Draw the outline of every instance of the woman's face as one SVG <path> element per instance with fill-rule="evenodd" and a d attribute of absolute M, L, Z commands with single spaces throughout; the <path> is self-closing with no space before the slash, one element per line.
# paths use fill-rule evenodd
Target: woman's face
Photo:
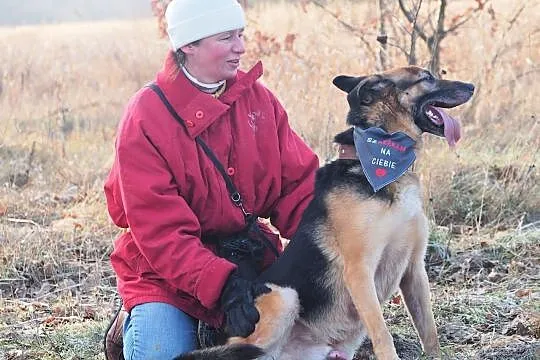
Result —
<path fill-rule="evenodd" d="M 233 78 L 235 77 L 240 63 L 240 57 L 244 54 L 245 50 L 243 36 L 243 29 L 239 29 L 221 33 L 202 39 L 197 44 L 190 44 L 180 48 L 185 54 L 185 67 L 197 80 L 207 83 L 213 83 Z"/>

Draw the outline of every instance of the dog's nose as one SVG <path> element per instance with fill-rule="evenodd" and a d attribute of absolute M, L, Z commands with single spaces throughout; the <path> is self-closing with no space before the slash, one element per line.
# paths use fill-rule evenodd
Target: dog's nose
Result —
<path fill-rule="evenodd" d="M 467 89 L 468 90 L 472 93 L 473 91 L 474 93 L 475 87 L 474 85 L 470 83 L 467 83 L 465 84 Z"/>

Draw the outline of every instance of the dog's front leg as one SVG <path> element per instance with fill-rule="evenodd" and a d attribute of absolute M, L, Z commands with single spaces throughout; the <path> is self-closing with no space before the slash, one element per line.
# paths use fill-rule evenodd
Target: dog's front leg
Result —
<path fill-rule="evenodd" d="M 369 270 L 374 267 L 364 264 L 348 264 L 345 268 L 345 281 L 351 295 L 353 302 L 366 329 L 369 337 L 372 342 L 375 355 L 380 360 L 399 360 L 394 346 L 392 337 L 386 326 L 383 316 L 382 310 L 377 296 L 373 272 Z"/>
<path fill-rule="evenodd" d="M 425 270 L 423 258 L 421 258 L 408 266 L 400 284 L 400 288 L 406 305 L 422 343 L 425 353 L 432 357 L 440 357 L 440 348 L 433 314 L 430 299 L 429 281 Z"/>

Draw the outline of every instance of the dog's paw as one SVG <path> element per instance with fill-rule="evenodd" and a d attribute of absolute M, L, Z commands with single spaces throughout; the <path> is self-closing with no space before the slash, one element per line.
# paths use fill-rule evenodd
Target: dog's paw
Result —
<path fill-rule="evenodd" d="M 329 352 L 326 358 L 328 360 L 348 360 L 347 354 L 344 353 L 344 352 L 337 350 L 333 350 Z"/>

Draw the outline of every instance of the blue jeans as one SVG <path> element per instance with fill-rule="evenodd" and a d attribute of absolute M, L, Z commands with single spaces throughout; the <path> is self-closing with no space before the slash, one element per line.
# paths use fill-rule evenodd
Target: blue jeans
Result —
<path fill-rule="evenodd" d="M 126 360 L 165 360 L 172 359 L 178 355 L 197 349 L 197 320 L 171 305 L 163 303 L 154 302 L 139 305 L 134 307 L 129 315 L 125 320 L 123 330 L 123 339 L 124 343 L 123 352 Z"/>

